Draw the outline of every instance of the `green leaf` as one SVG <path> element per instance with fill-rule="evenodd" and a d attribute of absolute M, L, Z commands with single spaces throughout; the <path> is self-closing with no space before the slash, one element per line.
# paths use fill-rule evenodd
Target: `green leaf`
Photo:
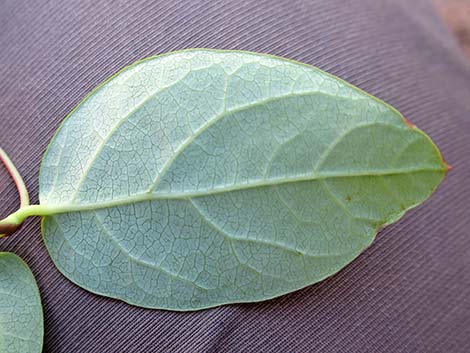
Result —
<path fill-rule="evenodd" d="M 39 291 L 36 282 L 32 273 L 26 264 L 17 256 L 11 253 L 0 253 L 0 352 L 11 353 L 39 353 L 42 351 L 43 339 L 43 315 Z"/>
<path fill-rule="evenodd" d="M 235 302 L 260 301 L 290 292 L 322 280 L 343 268 L 371 244 L 379 228 L 400 218 L 406 211 L 427 199 L 446 175 L 447 168 L 437 148 L 423 131 L 408 125 L 395 109 L 345 82 L 314 67 L 276 57 L 246 52 L 207 50 L 189 50 L 147 59 L 125 69 L 96 89 L 70 114 L 53 139 L 43 161 L 40 179 L 40 199 L 44 214 L 43 233 L 48 250 L 60 271 L 77 284 L 93 292 L 120 299 L 139 306 L 177 310 L 194 310 Z"/>

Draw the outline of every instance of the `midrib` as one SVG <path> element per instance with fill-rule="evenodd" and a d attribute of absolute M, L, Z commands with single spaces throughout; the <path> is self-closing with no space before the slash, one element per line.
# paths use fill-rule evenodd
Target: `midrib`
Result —
<path fill-rule="evenodd" d="M 108 208 L 127 205 L 142 202 L 158 200 L 186 200 L 220 194 L 251 189 L 283 185 L 293 183 L 332 179 L 358 177 L 378 177 L 409 174 L 428 172 L 440 172 L 445 173 L 445 168 L 427 167 L 429 168 L 405 169 L 397 169 L 385 171 L 372 171 L 355 173 L 337 172 L 322 172 L 317 174 L 303 175 L 287 178 L 275 178 L 267 180 L 265 179 L 245 184 L 241 184 L 230 186 L 226 186 L 196 191 L 184 192 L 150 192 L 142 193 L 118 199 L 91 203 L 82 203 L 30 206 L 40 208 L 41 214 L 34 213 L 34 215 L 45 216 L 62 213 L 86 211 Z"/>

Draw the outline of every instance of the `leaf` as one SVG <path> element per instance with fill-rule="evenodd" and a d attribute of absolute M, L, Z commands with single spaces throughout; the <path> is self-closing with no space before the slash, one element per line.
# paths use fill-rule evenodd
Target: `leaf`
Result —
<path fill-rule="evenodd" d="M 15 353 L 39 353 L 42 351 L 43 339 L 43 315 L 39 291 L 33 275 L 27 265 L 17 256 L 11 253 L 0 253 L 0 352 Z"/>
<path fill-rule="evenodd" d="M 194 310 L 235 302 L 260 301 L 287 293 L 319 281 L 339 271 L 371 244 L 379 228 L 399 219 L 406 211 L 427 199 L 446 175 L 447 168 L 436 146 L 422 131 L 408 125 L 395 109 L 341 80 L 313 67 L 276 57 L 246 52 L 210 50 L 190 50 L 149 58 L 128 67 L 96 89 L 70 114 L 53 139 L 43 160 L 40 179 L 40 202 L 47 212 L 43 224 L 44 241 L 59 270 L 75 283 L 93 292 L 145 307 L 178 310 Z"/>

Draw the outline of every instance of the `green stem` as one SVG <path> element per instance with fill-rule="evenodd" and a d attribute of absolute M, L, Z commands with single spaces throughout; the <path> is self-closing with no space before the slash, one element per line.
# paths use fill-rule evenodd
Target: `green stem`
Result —
<path fill-rule="evenodd" d="M 0 150 L 0 160 L 2 161 L 15 183 L 19 194 L 20 200 L 20 210 L 28 207 L 30 203 L 29 196 L 26 186 L 23 179 L 12 161 L 6 153 L 1 147 Z M 0 221 L 0 237 L 12 234 L 13 233 L 20 228 L 25 218 L 15 216 L 15 213 Z"/>

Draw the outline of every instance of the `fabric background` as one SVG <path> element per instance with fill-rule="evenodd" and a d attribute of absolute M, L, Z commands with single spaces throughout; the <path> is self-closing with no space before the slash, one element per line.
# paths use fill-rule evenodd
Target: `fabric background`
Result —
<path fill-rule="evenodd" d="M 41 157 L 54 132 L 66 115 L 94 87 L 124 66 L 147 56 L 190 47 L 241 49 L 270 53 L 312 64 L 339 76 L 390 103 L 432 137 L 454 169 L 434 196 L 399 222 L 382 231 L 373 245 L 353 263 L 333 277 L 295 293 L 262 303 L 225 306 L 194 313 L 178 313 L 136 308 L 118 301 L 94 295 L 72 284 L 55 269 L 41 240 L 39 218 L 28 220 L 22 230 L 7 240 L 0 240 L 0 251 L 12 251 L 24 258 L 31 267 L 39 283 L 45 311 L 45 353 L 86 352 L 470 352 L 470 237 L 468 224 L 470 217 L 470 162 L 470 69 L 451 34 L 438 17 L 428 0 L 305 0 L 203 1 L 169 0 L 48 1 L 0 0 L 0 143 L 16 163 L 30 190 L 33 204 L 38 202 L 38 175 Z M 14 186 L 4 169 L 0 167 L 0 214 L 5 215 L 17 209 L 18 197 Z"/>

